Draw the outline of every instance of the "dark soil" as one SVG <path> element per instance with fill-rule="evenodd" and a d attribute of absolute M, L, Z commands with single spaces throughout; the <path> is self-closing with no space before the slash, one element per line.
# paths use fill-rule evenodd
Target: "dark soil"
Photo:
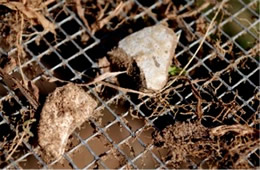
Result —
<path fill-rule="evenodd" d="M 120 86 L 136 90 L 141 90 L 145 88 L 145 82 L 144 77 L 140 71 L 139 67 L 138 67 L 136 62 L 131 58 L 127 56 L 124 51 L 118 48 L 117 49 L 113 49 L 112 51 L 107 54 L 109 54 L 109 58 L 111 65 L 110 64 L 111 71 L 123 71 L 127 70 L 127 75 L 119 75 L 118 77 L 118 81 L 120 85 Z"/>

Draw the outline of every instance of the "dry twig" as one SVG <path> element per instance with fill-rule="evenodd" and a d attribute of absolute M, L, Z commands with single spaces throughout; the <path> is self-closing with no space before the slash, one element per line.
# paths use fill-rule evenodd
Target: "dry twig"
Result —
<path fill-rule="evenodd" d="M 211 131 L 211 134 L 215 136 L 222 136 L 226 134 L 228 132 L 235 132 L 242 136 L 250 134 L 260 133 L 258 132 L 260 131 L 246 125 L 237 124 L 235 125 L 225 125 L 219 126 L 215 128 L 214 127 Z"/>
<path fill-rule="evenodd" d="M 82 6 L 81 3 L 81 1 L 79 0 L 75 0 L 77 12 L 79 16 L 82 20 L 84 24 L 89 31 L 91 31 L 91 29 L 89 25 L 87 20 L 86 19 L 84 15 L 85 11 Z"/>
<path fill-rule="evenodd" d="M 92 81 L 88 83 L 78 84 L 80 86 L 87 86 L 92 85 L 98 83 L 103 84 L 101 85 L 107 86 L 113 88 L 117 90 L 119 90 L 125 93 L 133 93 L 138 94 L 144 96 L 154 96 L 150 93 L 145 93 L 138 91 L 121 87 L 112 84 L 104 81 L 102 81 L 108 78 L 111 78 L 119 75 L 122 74 L 126 73 L 126 71 L 120 71 L 118 72 L 107 72 L 97 77 Z M 48 80 L 52 82 L 54 81 L 58 81 L 63 82 L 70 83 L 70 81 L 62 80 L 61 80 L 57 78 L 53 78 L 53 77 Z"/>
<path fill-rule="evenodd" d="M 103 81 L 100 82 L 100 83 L 106 86 L 119 90 L 125 93 L 131 93 L 138 94 L 144 96 L 148 96 L 152 97 L 153 95 L 150 93 L 145 93 L 131 89 L 129 89 L 117 86 Z"/>
<path fill-rule="evenodd" d="M 194 16 L 200 13 L 210 5 L 210 2 L 207 2 L 203 4 L 197 9 L 193 10 L 189 12 L 184 13 L 178 16 L 179 17 L 184 18 Z"/>
<path fill-rule="evenodd" d="M 23 95 L 27 98 L 28 102 L 32 105 L 35 110 L 38 108 L 39 104 L 39 103 L 37 99 L 37 97 L 35 97 L 33 93 L 21 84 L 16 78 L 11 75 L 8 74 L 4 72 L 2 68 L 0 68 L 0 75 L 3 79 L 3 80 L 8 86 L 8 83 L 10 87 L 10 88 L 14 88 L 9 83 L 10 79 L 19 89 Z"/>
<path fill-rule="evenodd" d="M 120 3 L 115 9 L 115 10 L 110 13 L 106 18 L 102 19 L 99 23 L 99 27 L 100 29 L 104 27 L 103 26 L 107 24 L 112 18 L 120 14 L 126 4 L 127 3 L 120 2 Z"/>

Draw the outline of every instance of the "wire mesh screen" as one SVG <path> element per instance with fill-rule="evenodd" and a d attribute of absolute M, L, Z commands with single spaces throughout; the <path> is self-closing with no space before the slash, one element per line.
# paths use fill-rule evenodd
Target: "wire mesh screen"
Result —
<path fill-rule="evenodd" d="M 182 1 L 156 0 L 147 1 L 141 0 L 107 1 L 103 0 L 77 1 L 27 1 L 22 2 L 0 1 L 0 8 L 1 25 L 0 50 L 1 57 L 0 61 L 1 71 L 0 94 L 1 98 L 0 125 L 1 138 L 0 142 L 0 168 L 28 169 L 41 168 L 73 168 L 77 169 L 100 168 L 104 169 L 117 168 L 163 168 L 167 169 L 178 168 L 255 168 L 259 167 L 259 47 L 259 36 L 260 26 L 259 13 L 260 9 L 258 0 L 230 0 L 222 1 L 186 0 Z M 39 152 L 37 134 L 40 114 L 47 95 L 53 92 L 57 86 L 62 86 L 68 82 L 79 84 L 91 82 L 96 76 L 104 74 L 104 70 L 99 62 L 124 38 L 132 33 L 156 24 L 165 24 L 179 36 L 179 40 L 169 73 L 168 81 L 165 89 L 151 97 L 123 90 L 132 87 L 116 88 L 108 87 L 98 83 L 86 86 L 86 90 L 100 103 L 95 111 L 96 116 L 88 120 L 71 134 L 64 153 L 61 158 L 50 162 L 44 160 Z M 35 109 L 23 90 L 23 86 L 37 97 L 40 105 Z"/>

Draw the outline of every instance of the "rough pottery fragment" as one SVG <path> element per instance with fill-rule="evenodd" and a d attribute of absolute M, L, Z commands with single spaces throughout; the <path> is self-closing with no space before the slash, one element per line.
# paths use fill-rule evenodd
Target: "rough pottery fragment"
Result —
<path fill-rule="evenodd" d="M 84 89 L 74 84 L 70 83 L 64 86 L 56 88 L 56 90 L 48 96 L 41 113 L 40 118 L 38 133 L 38 141 L 43 153 L 43 158 L 47 161 L 55 160 L 61 157 L 65 150 L 68 139 L 72 132 L 89 118 L 93 115 L 93 110 L 97 107 L 97 103 Z"/>
<path fill-rule="evenodd" d="M 167 82 L 168 76 L 168 70 L 172 60 L 178 42 L 178 38 L 173 30 L 163 25 L 160 24 L 155 26 L 147 27 L 128 36 L 119 42 L 118 48 L 124 52 L 128 57 L 130 59 L 126 59 L 126 61 L 134 61 L 137 65 L 142 75 L 144 80 L 145 88 L 153 90 L 159 90 L 163 88 Z"/>

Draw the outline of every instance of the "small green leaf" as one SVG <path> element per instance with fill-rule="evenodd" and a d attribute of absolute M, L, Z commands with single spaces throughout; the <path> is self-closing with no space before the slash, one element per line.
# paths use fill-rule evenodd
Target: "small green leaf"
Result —
<path fill-rule="evenodd" d="M 170 67 L 168 72 L 169 72 L 170 75 L 174 76 L 179 74 L 182 70 L 183 69 L 175 66 L 171 66 L 173 67 Z M 185 71 L 181 74 L 184 75 L 186 72 Z"/>

